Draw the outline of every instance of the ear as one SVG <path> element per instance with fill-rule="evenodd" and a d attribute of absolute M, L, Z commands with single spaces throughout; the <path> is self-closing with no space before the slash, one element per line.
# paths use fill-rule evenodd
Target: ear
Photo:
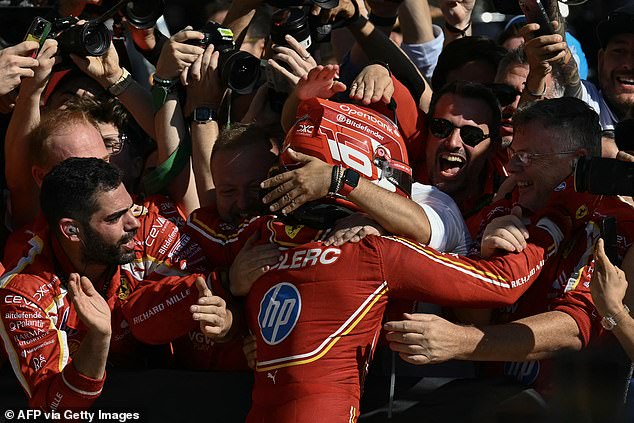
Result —
<path fill-rule="evenodd" d="M 32 176 L 34 180 L 38 187 L 39 188 L 41 188 L 43 180 L 46 175 L 46 173 L 43 168 L 34 165 L 31 169 Z"/>
<path fill-rule="evenodd" d="M 62 237 L 74 242 L 80 242 L 81 240 L 79 236 L 80 231 L 80 227 L 79 222 L 74 219 L 67 218 L 63 218 L 59 220 L 58 228 Z"/>

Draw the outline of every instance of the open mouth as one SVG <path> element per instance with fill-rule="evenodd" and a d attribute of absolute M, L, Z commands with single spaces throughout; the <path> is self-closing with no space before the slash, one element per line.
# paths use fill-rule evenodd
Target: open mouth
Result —
<path fill-rule="evenodd" d="M 626 76 L 628 77 L 616 77 L 616 81 L 620 84 L 631 89 L 634 89 L 634 77 Z"/>
<path fill-rule="evenodd" d="M 439 165 L 440 173 L 443 178 L 455 178 L 466 165 L 466 159 L 460 155 L 444 153 L 440 155 L 439 160 Z"/>
<path fill-rule="evenodd" d="M 517 181 L 517 183 L 516 184 L 519 189 L 525 189 L 533 185 L 533 183 L 528 181 Z"/>

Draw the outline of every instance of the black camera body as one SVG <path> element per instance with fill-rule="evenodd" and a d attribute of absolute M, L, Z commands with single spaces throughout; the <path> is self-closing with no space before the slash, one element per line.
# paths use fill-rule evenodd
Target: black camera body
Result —
<path fill-rule="evenodd" d="M 77 25 L 77 18 L 71 17 L 57 18 L 53 23 L 53 28 L 52 37 L 58 41 L 58 48 L 61 55 L 75 54 L 79 56 L 102 56 L 107 52 L 110 46 L 112 37 L 111 31 L 101 22 L 94 20 L 88 21 L 81 25 Z"/>
<path fill-rule="evenodd" d="M 199 46 L 205 48 L 210 45 L 213 45 L 215 50 L 219 52 L 219 58 L 218 69 L 220 78 L 223 84 L 231 89 L 238 94 L 246 94 L 251 93 L 259 82 L 261 73 L 260 59 L 246 52 L 236 49 L 232 31 L 215 22 L 210 21 L 197 31 L 204 33 L 204 38 L 199 40 L 188 40 L 187 44 Z"/>

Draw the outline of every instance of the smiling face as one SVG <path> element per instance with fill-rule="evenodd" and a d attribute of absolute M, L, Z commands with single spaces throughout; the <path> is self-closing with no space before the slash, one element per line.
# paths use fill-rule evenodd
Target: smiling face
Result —
<path fill-rule="evenodd" d="M 634 34 L 620 34 L 613 37 L 608 43 L 605 49 L 599 51 L 599 83 L 604 96 L 619 115 L 624 116 L 634 105 Z"/>
<path fill-rule="evenodd" d="M 458 203 L 477 194 L 480 190 L 479 182 L 487 160 L 492 150 L 492 143 L 490 138 L 485 139 L 473 147 L 465 144 L 461 137 L 459 129 L 455 128 L 446 138 L 439 137 L 429 132 L 426 148 L 426 163 L 431 184 L 437 187 L 454 198 Z M 456 127 L 468 125 L 480 128 L 485 135 L 490 133 L 489 125 L 494 117 L 486 102 L 478 99 L 468 98 L 449 93 L 442 96 L 436 103 L 432 118 L 444 119 L 450 122 Z"/>
<path fill-rule="evenodd" d="M 511 152 L 525 152 L 529 154 L 547 154 L 544 156 L 531 158 L 528 165 L 523 164 L 516 158 L 512 158 L 508 164 L 508 169 L 517 186 L 519 195 L 518 204 L 524 208 L 534 212 L 545 206 L 553 190 L 572 173 L 574 157 L 584 154 L 580 149 L 578 153 L 554 154 L 562 151 L 559 132 L 551 128 L 544 128 L 541 122 L 535 121 L 516 128 L 511 148 Z M 539 140 L 538 145 L 534 140 Z"/>

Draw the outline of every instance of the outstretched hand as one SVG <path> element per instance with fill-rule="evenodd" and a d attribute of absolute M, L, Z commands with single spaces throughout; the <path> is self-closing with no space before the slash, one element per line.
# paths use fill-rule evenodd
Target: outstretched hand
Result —
<path fill-rule="evenodd" d="M 317 97 L 327 99 L 338 93 L 346 90 L 346 85 L 334 79 L 338 77 L 339 65 L 329 65 L 323 66 L 319 65 L 311 70 L 309 73 L 301 78 L 296 86 L 295 93 L 299 100 L 306 100 Z"/>
<path fill-rule="evenodd" d="M 110 335 L 112 331 L 111 326 L 111 311 L 105 299 L 97 292 L 89 279 L 76 273 L 71 273 L 68 282 L 68 292 L 77 314 L 82 322 L 88 329 L 89 331 L 93 331 L 102 335 Z"/>

